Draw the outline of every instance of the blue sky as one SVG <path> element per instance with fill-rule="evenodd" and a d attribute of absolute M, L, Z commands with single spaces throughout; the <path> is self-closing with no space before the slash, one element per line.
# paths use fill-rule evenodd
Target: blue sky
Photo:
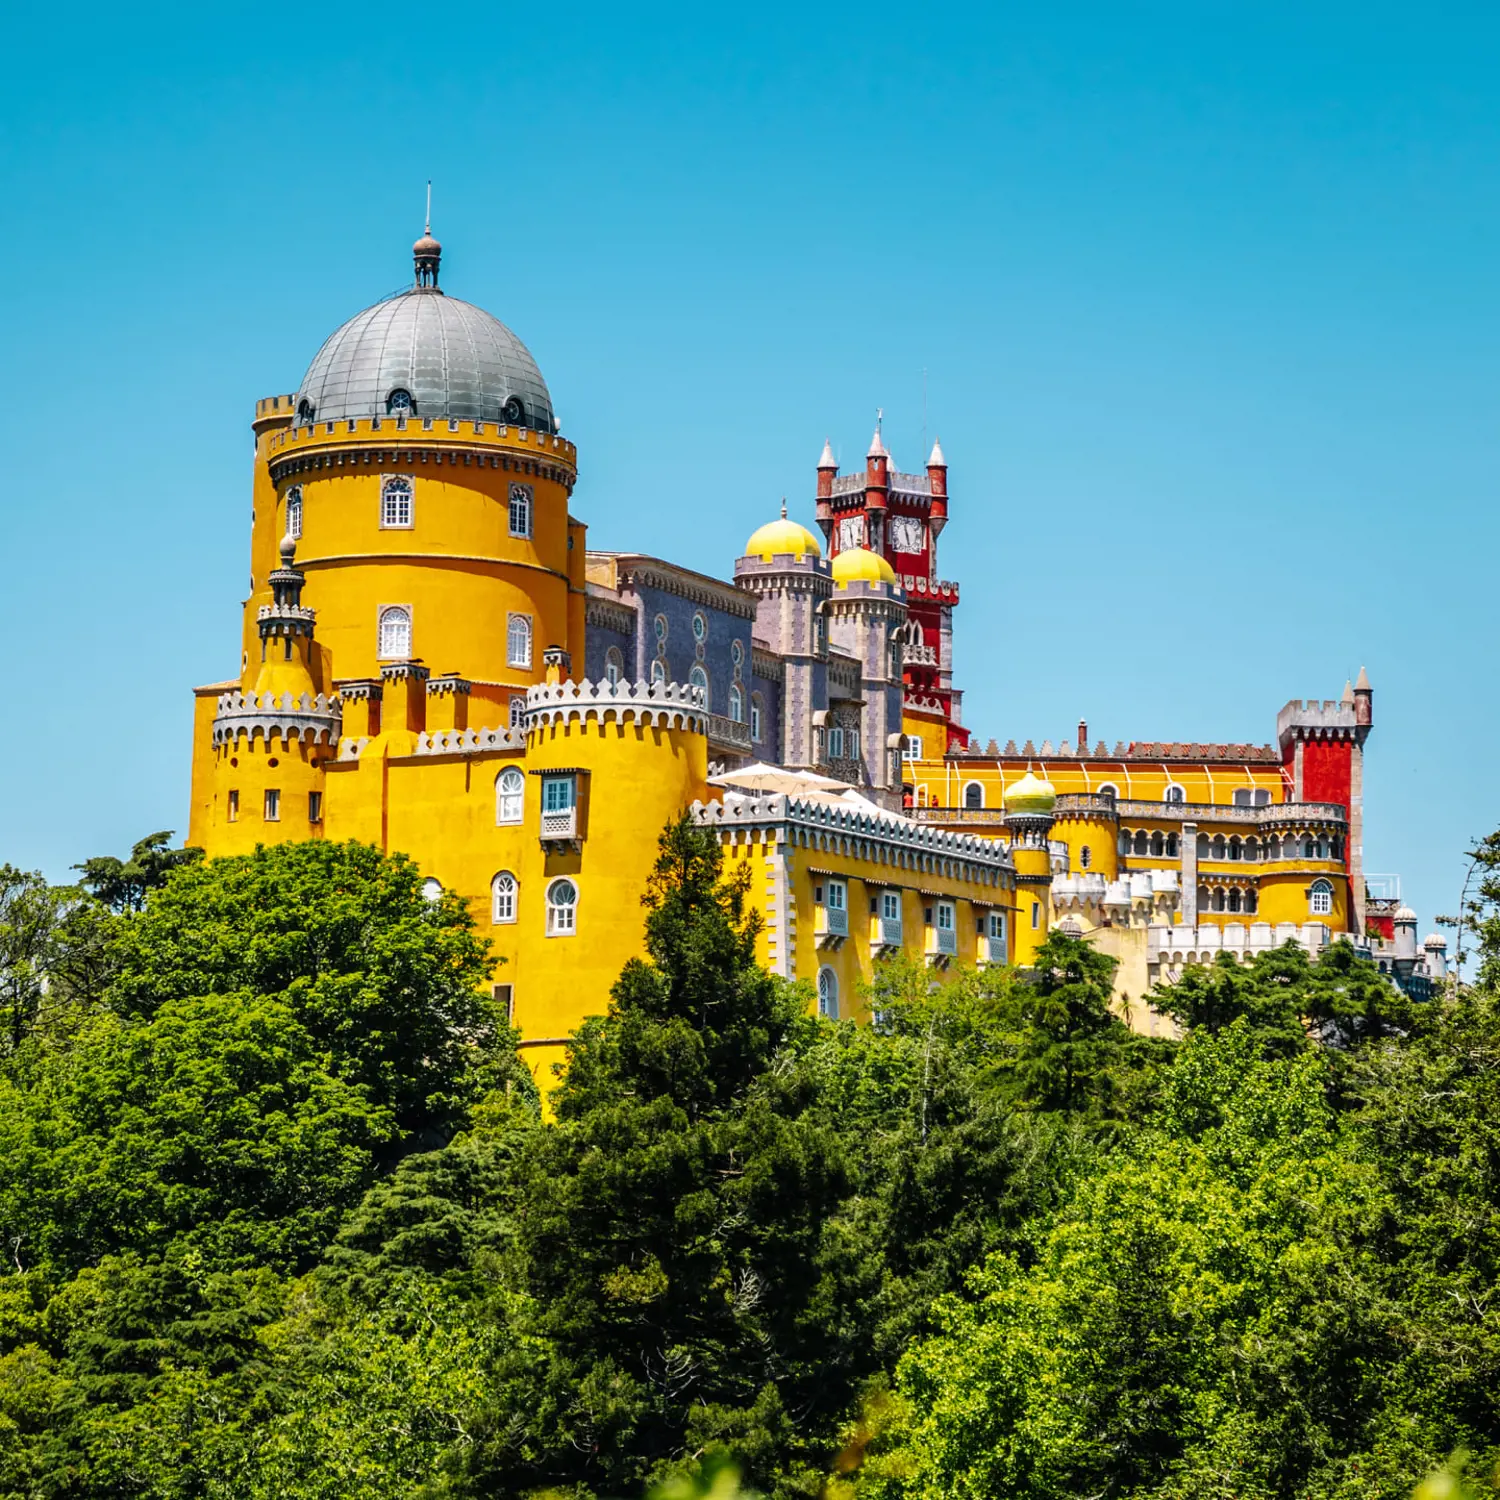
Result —
<path fill-rule="evenodd" d="M 948 7 L 558 7 L 46 8 L 10 13 L 0 71 L 0 316 L 10 388 L 1 622 L 12 678 L 0 741 L 0 858 L 62 876 L 71 862 L 185 821 L 191 686 L 233 673 L 246 572 L 253 400 L 293 389 L 325 334 L 407 280 L 428 176 L 447 289 L 495 311 L 529 343 L 582 460 L 574 506 L 598 546 L 641 548 L 726 576 L 746 534 L 786 496 L 806 521 L 822 439 L 857 465 L 880 405 L 898 466 L 917 468 L 926 433 L 942 435 L 953 497 L 941 571 L 962 584 L 957 656 L 969 723 L 983 739 L 1069 738 L 1080 715 L 1105 739 L 1269 740 L 1287 698 L 1336 695 L 1364 662 L 1377 692 L 1367 759 L 1367 868 L 1399 872 L 1424 924 L 1455 902 L 1466 842 L 1500 824 L 1500 703 L 1491 688 L 1500 372 L 1500 12 L 1483 7 L 1200 4 Z"/>

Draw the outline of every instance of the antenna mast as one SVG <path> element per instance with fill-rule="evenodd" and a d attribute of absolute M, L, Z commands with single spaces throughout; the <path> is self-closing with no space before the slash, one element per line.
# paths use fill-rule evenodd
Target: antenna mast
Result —
<path fill-rule="evenodd" d="M 431 180 L 429 179 L 427 183 L 426 192 L 426 211 L 424 225 L 424 234 L 430 235 L 431 205 Z"/>

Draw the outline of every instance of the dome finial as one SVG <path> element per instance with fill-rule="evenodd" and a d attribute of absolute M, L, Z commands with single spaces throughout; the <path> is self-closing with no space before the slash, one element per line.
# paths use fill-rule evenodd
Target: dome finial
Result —
<path fill-rule="evenodd" d="M 788 515 L 786 497 L 783 495 L 781 502 L 781 519 L 786 521 Z"/>
<path fill-rule="evenodd" d="M 441 245 L 430 233 L 431 183 L 429 179 L 427 186 L 427 202 L 423 236 L 414 243 L 415 281 L 418 288 L 437 290 L 441 250 Z"/>

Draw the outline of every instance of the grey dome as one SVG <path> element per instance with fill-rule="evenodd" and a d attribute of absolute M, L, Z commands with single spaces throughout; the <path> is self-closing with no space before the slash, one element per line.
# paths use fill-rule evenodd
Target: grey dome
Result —
<path fill-rule="evenodd" d="M 325 341 L 306 373 L 295 398 L 299 421 L 381 417 L 392 413 L 392 392 L 405 392 L 410 398 L 409 416 L 506 422 L 548 432 L 556 430 L 550 396 L 536 363 L 520 339 L 494 316 L 471 304 L 429 288 L 418 288 L 380 302 L 349 320 Z"/>

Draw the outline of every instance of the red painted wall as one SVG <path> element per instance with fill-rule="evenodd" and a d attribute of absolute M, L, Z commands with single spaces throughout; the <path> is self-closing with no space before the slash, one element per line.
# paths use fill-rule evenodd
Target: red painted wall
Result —
<path fill-rule="evenodd" d="M 1311 802 L 1328 802 L 1342 804 L 1347 810 L 1351 800 L 1351 745 L 1346 741 L 1308 740 L 1303 747 L 1303 800 Z"/>

